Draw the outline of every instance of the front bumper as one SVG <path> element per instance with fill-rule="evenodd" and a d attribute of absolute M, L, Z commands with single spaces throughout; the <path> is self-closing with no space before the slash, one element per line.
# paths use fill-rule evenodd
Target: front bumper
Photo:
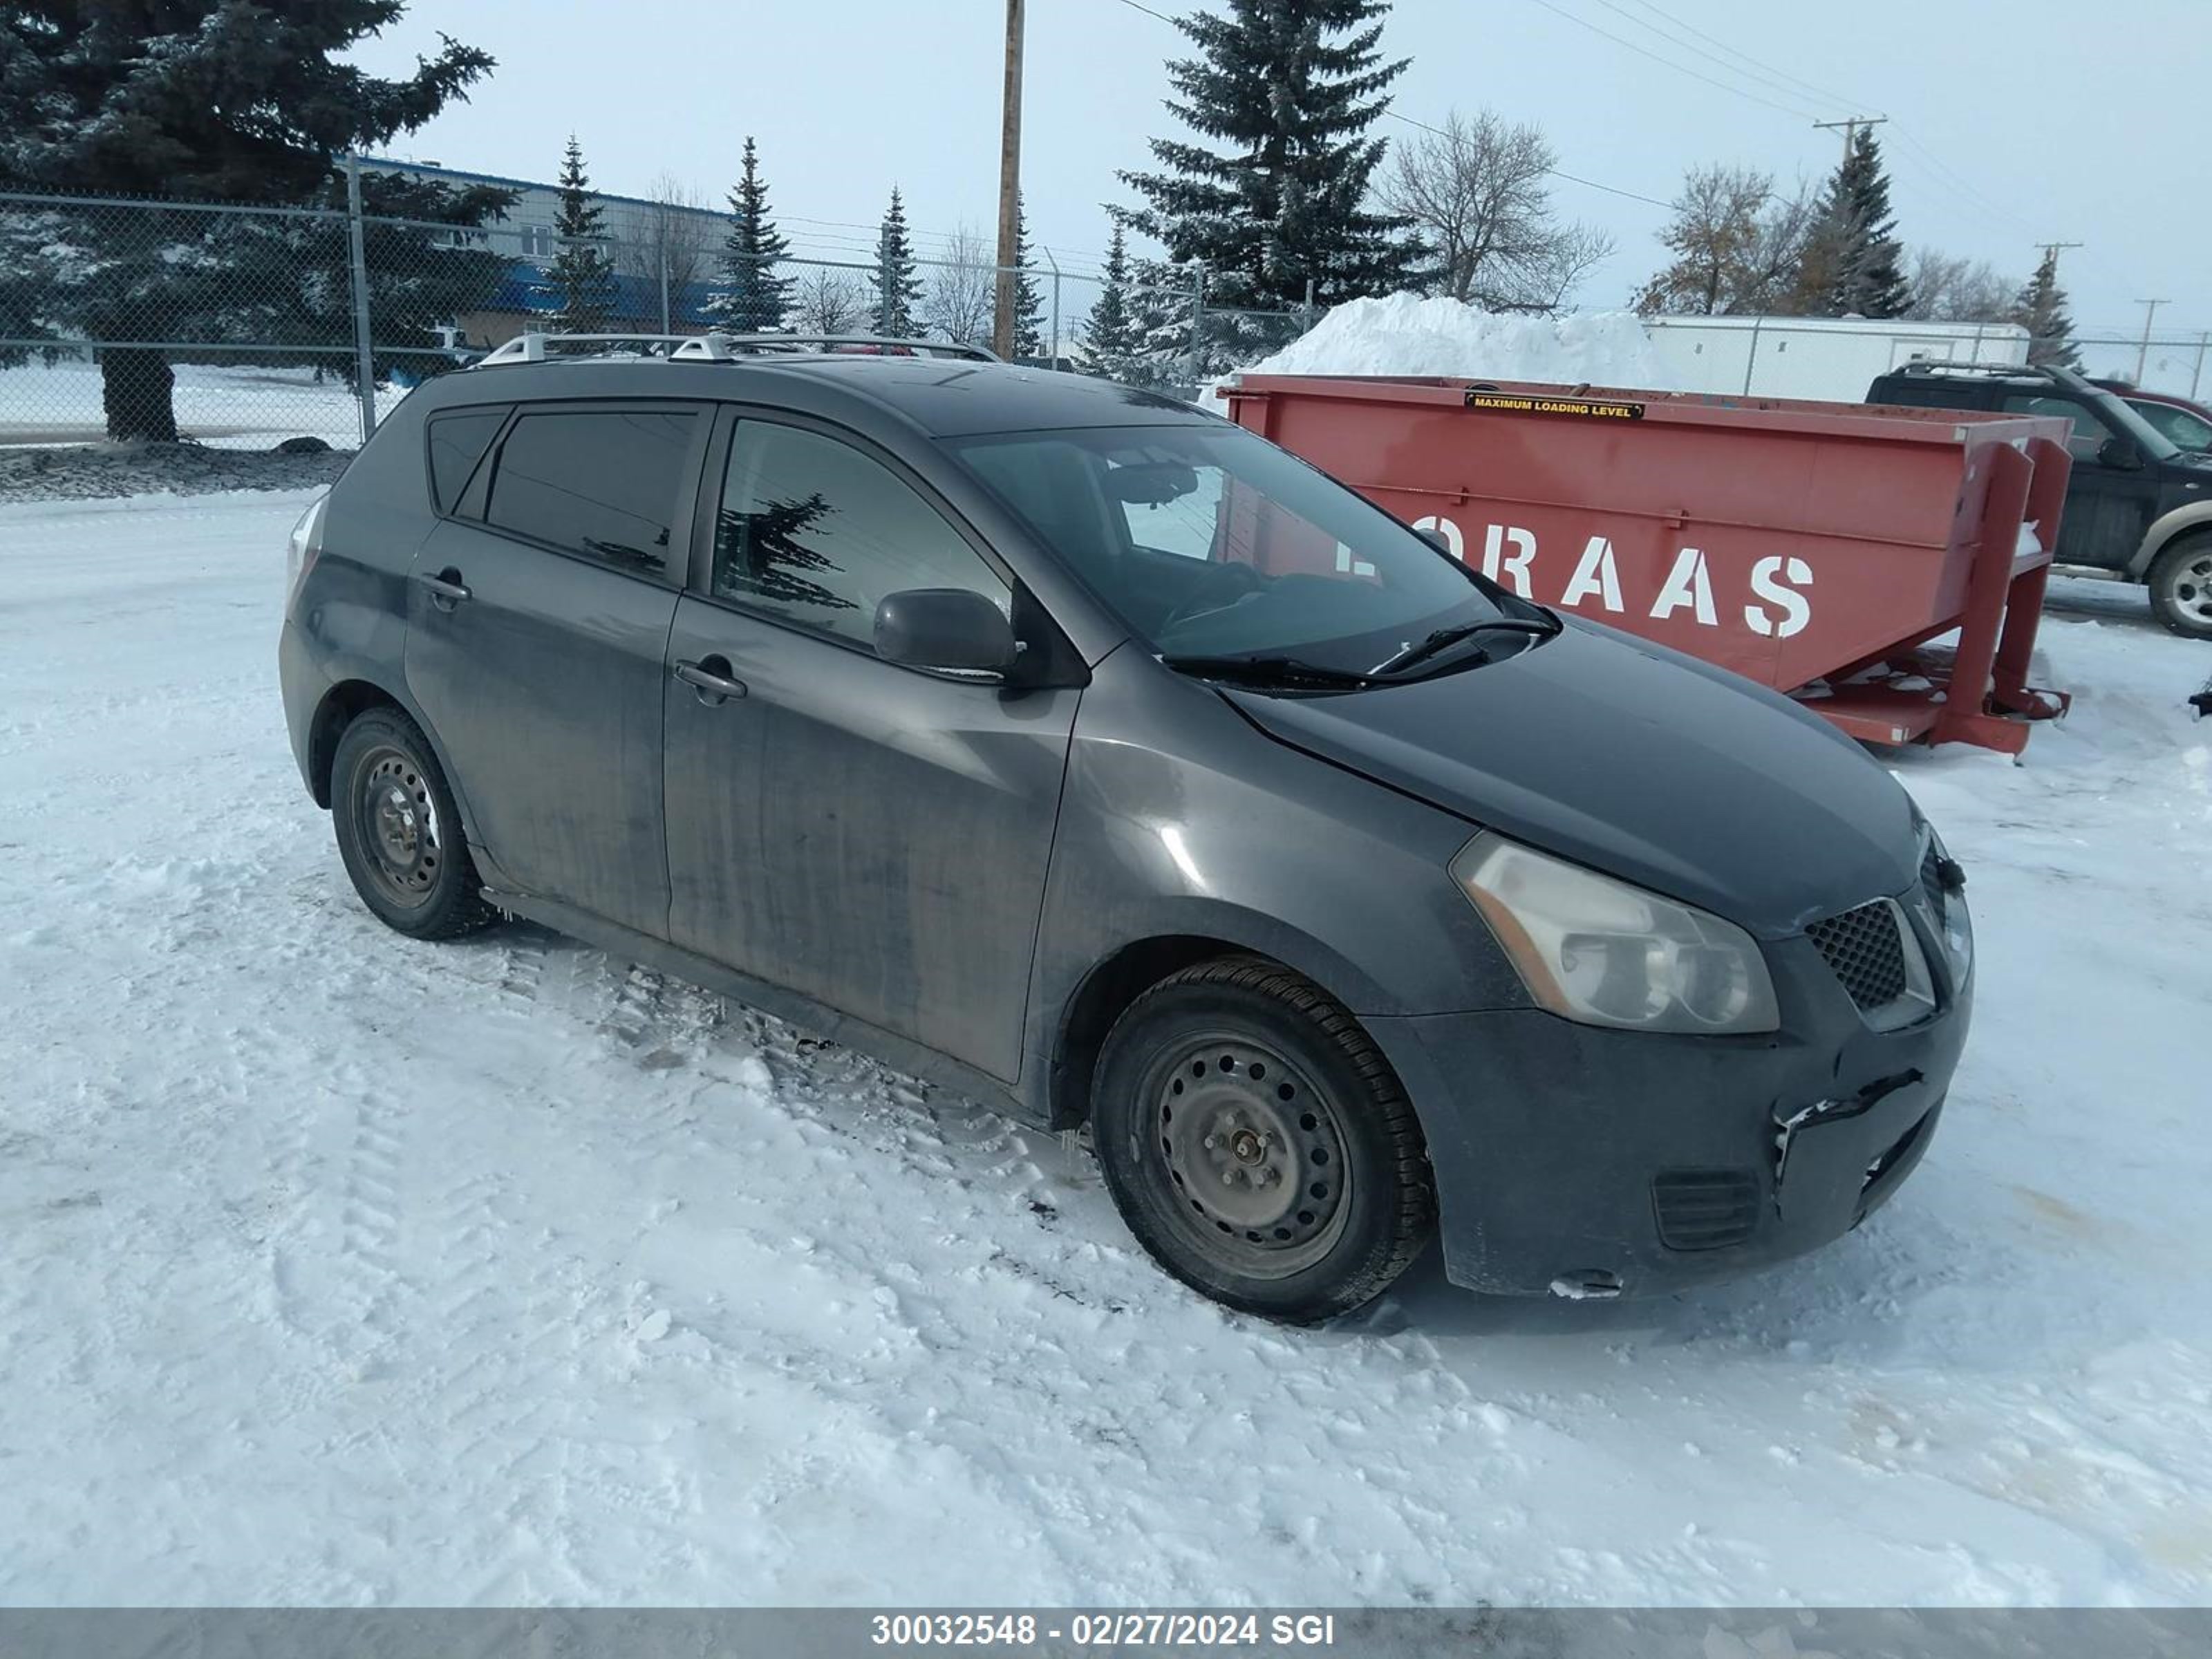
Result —
<path fill-rule="evenodd" d="M 1906 1030 L 1881 1033 L 1866 1024 L 1808 939 L 1767 945 L 1785 1028 L 1771 1036 L 1723 1039 L 1656 1036 L 1584 1027 L 1534 1010 L 1390 1018 L 1367 1022 L 1420 1113 L 1436 1181 L 1448 1278 L 1468 1289 L 1505 1293 L 1650 1294 L 1742 1273 L 1811 1250 L 1845 1233 L 1895 1192 L 1926 1150 L 1968 1030 L 1972 987 L 1944 986 L 1937 1012 Z"/>

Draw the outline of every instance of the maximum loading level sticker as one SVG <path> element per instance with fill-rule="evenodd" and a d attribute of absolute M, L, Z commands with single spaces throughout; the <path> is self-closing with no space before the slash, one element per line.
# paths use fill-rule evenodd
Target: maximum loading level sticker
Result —
<path fill-rule="evenodd" d="M 1640 420 L 1645 412 L 1644 404 L 1613 400 L 1554 398 L 1497 392 L 1471 387 L 1465 394 L 1467 407 L 1498 411 L 1618 420 Z"/>

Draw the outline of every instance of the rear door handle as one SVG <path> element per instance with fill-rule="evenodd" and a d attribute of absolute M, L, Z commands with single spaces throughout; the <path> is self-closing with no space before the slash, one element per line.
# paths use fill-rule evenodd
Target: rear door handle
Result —
<path fill-rule="evenodd" d="M 694 688 L 704 705 L 715 706 L 728 699 L 745 697 L 748 694 L 747 684 L 731 675 L 731 665 L 726 659 L 716 653 L 698 660 L 679 660 L 672 669 L 676 678 Z"/>
<path fill-rule="evenodd" d="M 461 580 L 458 570 L 449 567 L 436 574 L 421 574 L 416 579 L 433 595 L 433 600 L 441 609 L 450 610 L 456 605 L 471 598 L 471 591 Z"/>

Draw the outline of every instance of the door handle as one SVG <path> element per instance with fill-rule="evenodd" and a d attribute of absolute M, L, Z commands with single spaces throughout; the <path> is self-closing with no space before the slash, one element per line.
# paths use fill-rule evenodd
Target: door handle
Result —
<path fill-rule="evenodd" d="M 460 579 L 460 573 L 450 566 L 434 575 L 421 574 L 416 579 L 432 594 L 433 601 L 441 610 L 450 611 L 457 605 L 471 598 L 471 591 Z"/>
<path fill-rule="evenodd" d="M 694 688 L 702 703 L 714 707 L 731 698 L 743 698 L 748 695 L 747 684 L 731 675 L 731 665 L 726 658 L 715 653 L 698 660 L 679 660 L 673 668 L 674 677 Z"/>

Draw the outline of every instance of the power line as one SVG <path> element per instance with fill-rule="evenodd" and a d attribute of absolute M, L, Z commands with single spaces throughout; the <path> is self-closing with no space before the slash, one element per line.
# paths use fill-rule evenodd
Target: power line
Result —
<path fill-rule="evenodd" d="M 1607 185 L 1553 167 L 1543 169 L 1547 175 L 1607 193 L 1664 209 L 1671 209 L 1674 204 L 1620 187 Z M 1387 106 L 1380 112 L 1387 117 L 1437 137 L 1449 138 L 1452 136 L 1445 130 L 1407 116 Z"/>
<path fill-rule="evenodd" d="M 1630 13 L 1615 0 L 1595 0 L 1596 3 L 1618 15 L 1635 27 L 1647 30 L 1670 45 L 1717 65 L 1729 74 L 1752 79 L 1792 99 L 1810 95 L 1825 103 L 1839 103 L 1846 106 L 1861 105 L 1864 100 L 1843 98 L 1794 81 L 1794 77 L 1776 78 L 1782 71 L 1766 72 L 1771 68 L 1675 19 L 1644 0 L 1637 2 L 1677 27 L 1720 46 L 1753 66 L 1748 69 L 1732 63 L 1709 50 Z"/>
<path fill-rule="evenodd" d="M 1558 168 L 1547 168 L 1546 174 L 1592 190 L 1664 209 L 1672 208 L 1670 202 L 1577 175 Z M 1385 117 L 1438 137 L 1449 137 L 1443 129 L 1405 114 L 1387 105 L 1381 112 Z M 1141 3 L 1139 0 L 1119 0 L 1119 3 L 1180 28 L 1179 20 Z"/>
<path fill-rule="evenodd" d="M 1808 120 L 1816 118 L 1818 112 L 1794 106 L 1784 105 L 1744 88 L 1715 78 L 1660 54 L 1598 25 L 1547 0 L 1530 0 L 1532 3 L 1628 50 L 1714 88 L 1779 112 Z"/>
<path fill-rule="evenodd" d="M 1707 33 L 1661 9 L 1649 0 L 1634 0 L 1635 3 L 1686 33 L 1742 61 L 1794 85 L 1797 95 L 1808 95 L 1827 103 L 1862 106 L 1867 100 L 1846 96 L 1810 82 L 1753 57 L 1726 41 Z M 1600 0 L 1610 9 L 1620 9 L 1611 0 Z"/>

